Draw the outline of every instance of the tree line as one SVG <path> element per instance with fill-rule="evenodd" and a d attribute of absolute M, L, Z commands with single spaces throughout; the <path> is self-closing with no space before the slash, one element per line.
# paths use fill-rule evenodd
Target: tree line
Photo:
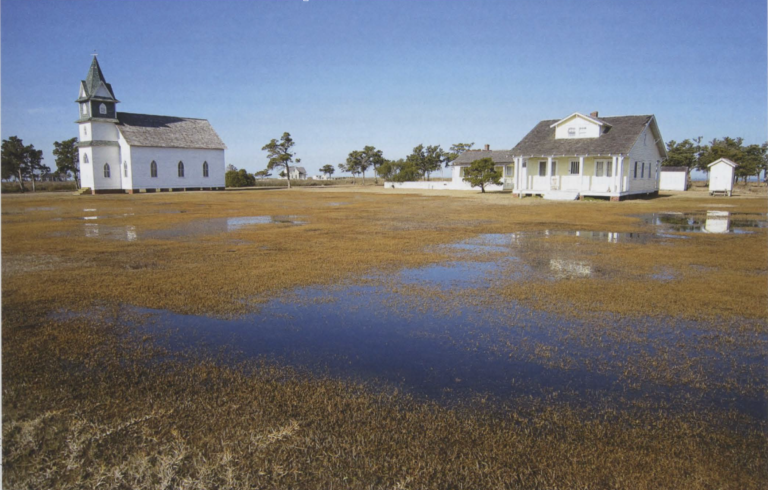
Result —
<path fill-rule="evenodd" d="M 73 138 L 59 142 L 54 142 L 54 153 L 57 170 L 53 173 L 50 167 L 43 163 L 43 152 L 34 148 L 34 144 L 24 145 L 23 140 L 14 135 L 2 141 L 2 148 L 0 170 L 2 181 L 8 181 L 15 180 L 18 184 L 21 192 L 26 192 L 25 181 L 31 182 L 32 190 L 36 191 L 36 182 L 44 180 L 64 180 L 74 175 L 76 185 L 79 189 L 79 156 L 77 148 L 77 138 Z"/>
<path fill-rule="evenodd" d="M 708 165 L 721 158 L 726 158 L 738 164 L 736 171 L 736 176 L 746 181 L 748 177 L 755 176 L 759 183 L 762 172 L 764 179 L 768 170 L 768 142 L 759 145 L 755 144 L 745 145 L 742 137 L 732 138 L 727 136 L 721 139 L 715 138 L 707 144 L 702 144 L 703 137 L 698 137 L 677 142 L 672 140 L 666 143 L 667 158 L 662 165 L 667 166 L 682 166 L 692 170 L 699 170 L 708 173 Z"/>

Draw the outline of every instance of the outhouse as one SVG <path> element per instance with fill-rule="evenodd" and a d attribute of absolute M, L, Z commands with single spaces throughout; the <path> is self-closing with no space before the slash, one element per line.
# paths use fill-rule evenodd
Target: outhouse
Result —
<path fill-rule="evenodd" d="M 739 166 L 734 162 L 725 158 L 721 158 L 708 165 L 710 176 L 709 191 L 710 195 L 721 193 L 731 196 L 735 179 L 735 169 Z"/>

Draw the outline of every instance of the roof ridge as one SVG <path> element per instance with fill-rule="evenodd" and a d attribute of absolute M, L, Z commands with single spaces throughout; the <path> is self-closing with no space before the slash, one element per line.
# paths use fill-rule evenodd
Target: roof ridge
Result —
<path fill-rule="evenodd" d="M 117 114 L 122 114 L 139 116 L 160 117 L 174 118 L 179 119 L 198 120 L 202 120 L 207 121 L 207 119 L 202 118 L 190 117 L 180 116 L 158 115 L 153 114 L 137 113 L 124 112 L 120 111 L 122 112 L 117 112 Z"/>

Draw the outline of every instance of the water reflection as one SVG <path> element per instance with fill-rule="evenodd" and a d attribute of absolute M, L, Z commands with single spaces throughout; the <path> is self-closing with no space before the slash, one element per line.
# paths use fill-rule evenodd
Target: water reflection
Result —
<path fill-rule="evenodd" d="M 119 226 L 109 225 L 101 225 L 94 223 L 85 223 L 83 227 L 84 236 L 91 238 L 102 238 L 132 241 L 139 239 L 173 239 L 200 236 L 198 235 L 221 234 L 238 230 L 251 225 L 281 224 L 300 225 L 307 223 L 298 216 L 293 215 L 277 216 L 258 216 L 223 218 L 218 218 L 185 222 L 169 228 L 157 230 L 144 230 L 139 232 L 134 225 Z M 113 218 L 117 216 L 88 216 L 81 219 L 88 221 Z M 126 214 L 127 217 L 133 214 Z"/>
<path fill-rule="evenodd" d="M 668 231 L 674 232 L 695 233 L 699 232 L 710 233 L 752 233 L 754 228 L 768 228 L 768 222 L 765 214 L 755 213 L 732 213 L 728 211 L 710 210 L 705 212 L 689 213 L 655 213 L 636 216 L 647 223 Z"/>

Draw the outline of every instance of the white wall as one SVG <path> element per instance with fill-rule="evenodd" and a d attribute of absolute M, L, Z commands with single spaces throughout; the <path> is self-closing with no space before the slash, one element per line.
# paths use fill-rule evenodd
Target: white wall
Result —
<path fill-rule="evenodd" d="M 723 162 L 721 162 L 709 168 L 710 170 L 710 179 L 709 190 L 710 192 L 721 191 L 732 191 L 734 178 L 734 168 L 728 164 Z"/>
<path fill-rule="evenodd" d="M 577 116 L 576 116 L 556 127 L 556 139 L 567 139 L 590 138 L 596 138 L 600 136 L 600 130 L 601 126 L 587 119 Z M 569 128 L 574 128 L 575 132 L 574 136 L 568 135 Z M 580 128 L 584 128 L 585 132 L 580 134 Z"/>
<path fill-rule="evenodd" d="M 628 164 L 628 173 L 623 174 L 628 177 L 629 188 L 626 191 L 633 193 L 648 192 L 653 192 L 658 190 L 659 173 L 657 169 L 661 169 L 661 162 L 662 158 L 650 127 L 646 127 L 630 151 L 628 156 L 625 160 Z M 635 162 L 638 162 L 638 167 L 637 178 L 634 177 Z M 642 162 L 645 162 L 645 175 L 641 177 Z M 649 165 L 651 170 L 650 175 L 648 171 Z"/>
<path fill-rule="evenodd" d="M 79 137 L 80 141 L 90 141 L 94 140 L 113 141 L 118 141 L 118 132 L 115 124 L 111 122 L 91 122 L 79 123 Z"/>
<path fill-rule="evenodd" d="M 82 186 L 97 190 L 113 190 L 122 188 L 120 150 L 118 146 L 95 146 L 88 148 L 90 154 L 89 157 L 91 163 L 87 164 L 81 163 L 81 172 L 84 167 L 89 166 L 92 173 L 91 181 L 87 183 L 84 178 Z M 104 177 L 104 165 L 108 162 L 110 169 L 110 178 Z"/>
<path fill-rule="evenodd" d="M 687 172 L 675 171 L 661 171 L 660 178 L 659 189 L 662 190 L 681 191 L 685 191 L 687 187 Z"/>
<path fill-rule="evenodd" d="M 129 171 L 132 189 L 174 188 L 225 187 L 225 167 L 224 150 L 141 147 L 131 147 L 130 154 L 130 167 Z M 158 175 L 155 179 L 151 177 L 150 165 L 153 160 L 157 163 Z M 184 177 L 178 177 L 177 165 L 180 160 L 184 163 Z M 209 177 L 204 178 L 202 166 L 204 161 L 208 163 Z"/>

